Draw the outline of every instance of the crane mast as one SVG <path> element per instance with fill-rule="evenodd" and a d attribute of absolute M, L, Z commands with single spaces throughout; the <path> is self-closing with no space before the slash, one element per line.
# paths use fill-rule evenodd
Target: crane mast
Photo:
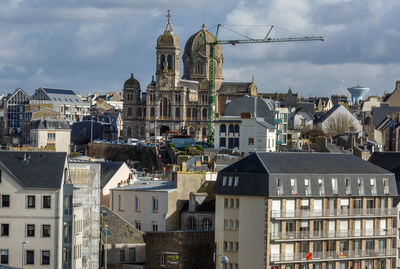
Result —
<path fill-rule="evenodd" d="M 214 42 L 208 42 L 205 36 L 202 36 L 206 45 L 208 45 L 210 49 L 209 58 L 209 83 L 208 106 L 208 115 L 207 142 L 208 146 L 213 144 L 214 136 L 214 125 L 216 102 L 215 75 L 215 58 L 214 47 L 219 44 L 223 45 L 228 44 L 234 45 L 239 44 L 271 43 L 293 42 L 308 41 L 324 41 L 324 38 L 321 36 L 311 36 L 297 37 L 275 38 L 270 38 L 269 36 L 274 26 L 272 25 L 268 31 L 264 39 L 256 39 L 245 36 L 239 33 L 237 33 L 245 37 L 245 39 L 218 40 L 218 35 L 220 27 L 227 28 L 218 23 Z"/>

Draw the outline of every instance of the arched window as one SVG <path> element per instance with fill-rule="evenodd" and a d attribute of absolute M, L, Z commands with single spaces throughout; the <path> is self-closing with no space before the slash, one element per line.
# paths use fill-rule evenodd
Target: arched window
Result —
<path fill-rule="evenodd" d="M 127 136 L 129 139 L 132 135 L 132 127 L 130 126 L 128 126 L 127 131 Z"/>
<path fill-rule="evenodd" d="M 161 70 L 164 69 L 165 55 L 161 55 L 160 62 L 160 68 Z"/>
<path fill-rule="evenodd" d="M 205 108 L 203 108 L 202 115 L 203 120 L 206 120 L 207 118 L 207 109 Z"/>
<path fill-rule="evenodd" d="M 220 133 L 225 133 L 226 131 L 226 126 L 227 125 L 223 124 L 220 126 Z"/>
<path fill-rule="evenodd" d="M 133 108 L 129 107 L 127 113 L 128 116 L 132 116 L 132 109 Z"/>
<path fill-rule="evenodd" d="M 195 121 L 197 118 L 197 109 L 194 108 L 192 113 L 192 117 Z"/>
<path fill-rule="evenodd" d="M 195 135 L 195 132 L 193 127 L 190 127 L 189 130 L 190 135 L 193 136 Z"/>
<path fill-rule="evenodd" d="M 140 128 L 140 136 L 144 137 L 145 135 L 145 128 L 146 127 L 142 126 Z"/>
<path fill-rule="evenodd" d="M 151 117 L 155 117 L 155 111 L 154 107 L 151 107 L 150 111 L 150 115 Z"/>
<path fill-rule="evenodd" d="M 139 107 L 137 111 L 137 115 L 138 117 L 142 117 L 142 108 Z"/>
<path fill-rule="evenodd" d="M 236 124 L 235 127 L 235 133 L 239 133 L 239 129 L 240 129 L 238 124 Z"/>
<path fill-rule="evenodd" d="M 167 98 L 164 98 L 163 101 L 162 108 L 162 112 L 163 116 L 168 116 L 168 102 Z"/>
<path fill-rule="evenodd" d="M 186 114 L 186 118 L 189 119 L 190 119 L 191 115 L 191 109 L 189 108 L 187 108 Z"/>
<path fill-rule="evenodd" d="M 175 114 L 175 118 L 178 119 L 180 119 L 180 108 L 176 108 Z"/>
<path fill-rule="evenodd" d="M 207 129 L 208 128 L 204 127 L 202 129 L 202 136 L 205 137 L 207 136 Z"/>
<path fill-rule="evenodd" d="M 167 56 L 168 69 L 171 70 L 172 68 L 172 56 L 170 55 Z"/>
<path fill-rule="evenodd" d="M 231 123 L 228 128 L 229 128 L 229 133 L 233 133 L 234 131 L 234 127 Z"/>

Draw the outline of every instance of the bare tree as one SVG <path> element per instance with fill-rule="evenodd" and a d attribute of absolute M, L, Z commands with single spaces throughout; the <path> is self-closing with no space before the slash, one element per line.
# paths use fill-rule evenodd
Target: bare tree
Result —
<path fill-rule="evenodd" d="M 341 113 L 337 115 L 334 115 L 328 119 L 327 120 L 325 126 L 327 131 L 329 135 L 334 136 L 341 135 L 345 133 L 345 132 L 352 131 L 354 130 L 353 121 L 353 120 L 350 116 L 343 113 Z"/>

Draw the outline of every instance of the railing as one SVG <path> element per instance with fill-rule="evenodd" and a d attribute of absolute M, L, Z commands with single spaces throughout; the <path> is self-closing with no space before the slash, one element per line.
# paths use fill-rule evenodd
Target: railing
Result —
<path fill-rule="evenodd" d="M 343 230 L 327 231 L 302 231 L 296 232 L 292 231 L 286 232 L 271 232 L 271 240 L 282 240 L 303 239 L 307 239 L 330 238 L 342 238 L 355 237 L 378 236 L 396 236 L 396 228 L 391 228 L 389 229 L 377 229 L 355 230 L 347 230 L 341 231 Z"/>
<path fill-rule="evenodd" d="M 386 249 L 370 250 L 361 250 L 341 251 L 335 252 L 337 251 L 314 252 L 310 253 L 302 252 L 304 253 L 281 254 L 271 254 L 270 259 L 271 257 L 271 262 L 302 262 L 300 261 L 308 262 L 311 260 L 326 260 L 355 259 L 366 258 L 381 257 L 396 256 L 397 249 Z"/>
<path fill-rule="evenodd" d="M 397 208 L 367 208 L 365 209 L 334 209 L 312 210 L 272 210 L 272 218 L 304 218 L 327 217 L 350 217 L 355 216 L 353 217 L 362 216 L 397 216 Z"/>
<path fill-rule="evenodd" d="M 278 124 L 282 123 L 282 119 L 273 119 L 273 124 Z"/>

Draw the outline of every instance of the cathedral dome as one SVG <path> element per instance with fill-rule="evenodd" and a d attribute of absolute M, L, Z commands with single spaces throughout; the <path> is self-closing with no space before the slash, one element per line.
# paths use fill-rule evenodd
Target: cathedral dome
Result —
<path fill-rule="evenodd" d="M 180 45 L 180 41 L 178 37 L 174 34 L 173 30 L 173 26 L 170 20 L 171 16 L 170 14 L 170 10 L 168 10 L 168 14 L 167 16 L 168 20 L 165 26 L 164 33 L 160 36 L 158 37 L 157 42 L 157 48 L 164 47 L 179 47 Z"/>
<path fill-rule="evenodd" d="M 129 79 L 125 81 L 124 85 L 124 89 L 131 88 L 136 89 L 140 89 L 140 83 L 134 78 L 133 73 L 131 73 L 131 77 Z"/>
<path fill-rule="evenodd" d="M 182 57 L 184 65 L 184 73 L 183 78 L 185 79 L 201 81 L 209 78 L 208 69 L 210 50 L 210 46 L 205 44 L 205 39 L 209 43 L 216 41 L 216 37 L 205 29 L 205 26 L 203 25 L 202 29 L 196 33 L 191 36 L 188 40 L 185 45 L 183 57 Z M 221 44 L 217 43 L 214 47 L 214 53 L 216 61 L 215 70 L 215 78 L 218 80 L 223 80 L 222 73 L 223 57 L 222 48 Z"/>

